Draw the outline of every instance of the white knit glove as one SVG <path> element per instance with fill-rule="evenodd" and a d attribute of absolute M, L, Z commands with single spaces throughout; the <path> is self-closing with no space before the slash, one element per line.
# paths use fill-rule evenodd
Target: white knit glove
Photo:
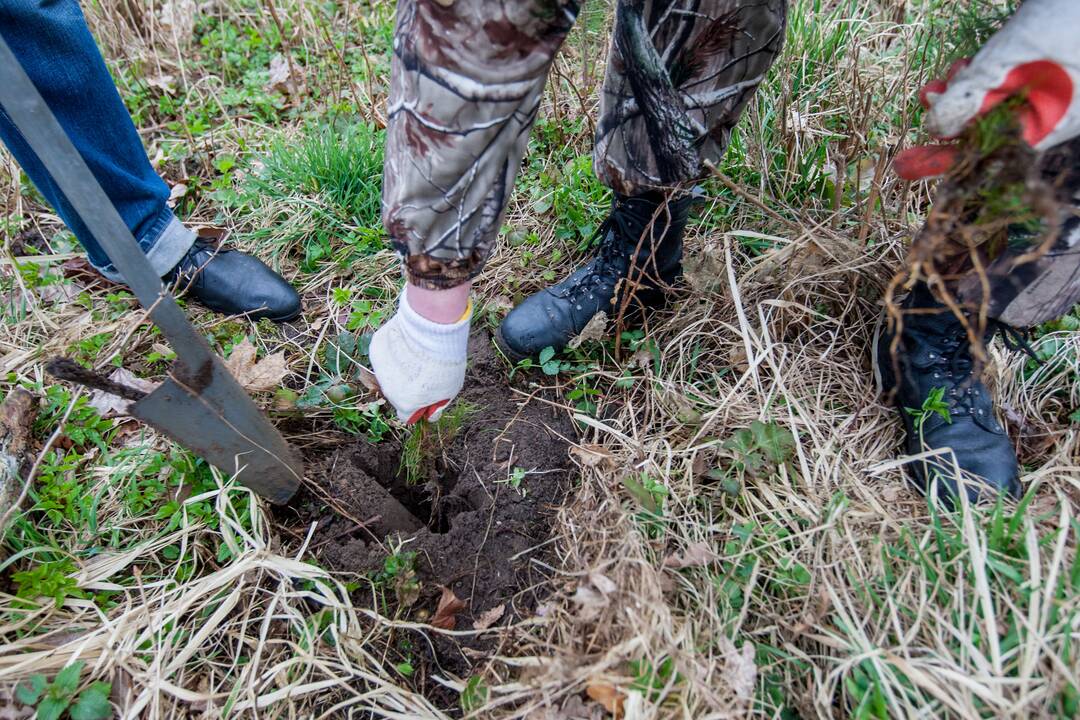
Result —
<path fill-rule="evenodd" d="M 972 120 L 1008 98 L 1022 94 L 1026 100 L 1019 113 L 1025 140 L 1037 149 L 1046 149 L 1080 135 L 1080 0 L 1027 0 L 1007 23 L 980 50 L 969 63 L 944 83 L 924 88 L 924 98 L 929 108 L 927 127 L 931 133 L 943 137 L 955 137 Z"/>
<path fill-rule="evenodd" d="M 400 295 L 398 312 L 375 332 L 370 344 L 369 355 L 374 373 L 382 394 L 395 409 L 400 420 L 408 425 L 423 419 L 436 421 L 445 408 L 460 391 L 464 383 L 471 312 L 454 324 L 438 324 L 421 316 L 409 306 L 406 290 Z"/>

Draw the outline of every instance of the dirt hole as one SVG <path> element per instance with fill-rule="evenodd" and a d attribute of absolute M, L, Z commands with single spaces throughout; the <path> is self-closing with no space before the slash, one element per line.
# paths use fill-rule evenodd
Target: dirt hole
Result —
<path fill-rule="evenodd" d="M 459 402 L 468 408 L 451 437 L 437 437 L 414 483 L 406 482 L 400 444 L 391 441 L 373 444 L 362 438 L 343 440 L 343 444 L 308 454 L 307 485 L 292 503 L 275 514 L 285 540 L 303 538 L 313 523 L 317 525 L 308 547 L 323 567 L 377 579 L 394 549 L 409 554 L 420 594 L 404 608 L 392 588 L 384 587 L 382 595 L 390 605 L 378 610 L 416 619 L 429 618 L 435 611 L 444 585 L 467 605 L 457 617 L 456 629 L 471 629 L 475 619 L 501 605 L 505 605 L 504 621 L 530 615 L 539 600 L 532 589 L 543 586 L 545 562 L 533 562 L 549 552 L 553 515 L 565 498 L 572 476 L 567 442 L 576 436 L 569 416 L 540 396 L 528 400 L 511 390 L 488 335 L 477 335 L 471 340 L 469 376 Z M 462 653 L 458 643 L 434 636 L 434 661 L 440 668 L 465 673 L 475 654 Z M 373 600 L 369 584 L 360 592 L 369 606 Z M 481 649 L 484 641 L 465 640 L 462 644 Z"/>

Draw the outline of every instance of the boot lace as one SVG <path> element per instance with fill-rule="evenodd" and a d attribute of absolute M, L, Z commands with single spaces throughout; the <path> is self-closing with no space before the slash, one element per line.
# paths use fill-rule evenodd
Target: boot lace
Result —
<path fill-rule="evenodd" d="M 959 321 L 953 317 L 945 328 L 928 331 L 916 326 L 904 332 L 918 344 L 928 346 L 927 358 L 932 362 L 927 369 L 932 373 L 932 379 L 941 382 L 934 387 L 944 386 L 946 390 L 944 397 L 951 415 L 986 415 L 986 409 L 975 406 L 985 393 L 985 387 L 976 376 L 978 368 L 967 332 Z M 995 335 L 999 335 L 1009 351 L 1021 351 L 1041 363 L 1028 341 L 1026 332 L 994 319 L 989 319 L 984 338 L 984 346 L 989 344 Z"/>
<path fill-rule="evenodd" d="M 656 208 L 648 203 L 621 202 L 617 204 L 592 236 L 591 243 L 600 238 L 600 245 L 596 260 L 589 265 L 589 271 L 576 280 L 568 290 L 568 297 L 576 302 L 585 294 L 592 300 L 597 283 L 615 285 L 625 274 L 624 267 L 628 264 L 634 248 L 653 220 Z"/>

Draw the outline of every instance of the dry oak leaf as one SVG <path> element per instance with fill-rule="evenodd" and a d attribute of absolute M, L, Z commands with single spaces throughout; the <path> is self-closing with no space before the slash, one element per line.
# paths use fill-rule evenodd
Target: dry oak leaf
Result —
<path fill-rule="evenodd" d="M 246 336 L 243 341 L 236 345 L 225 363 L 227 369 L 245 389 L 255 392 L 271 390 L 280 387 L 282 380 L 288 372 L 283 351 L 273 353 L 256 362 L 256 349 Z"/>
<path fill-rule="evenodd" d="M 608 317 L 606 311 L 600 311 L 591 318 L 581 332 L 569 341 L 568 346 L 571 349 L 577 349 L 583 342 L 590 341 L 599 341 L 605 339 L 608 321 Z"/>
<path fill-rule="evenodd" d="M 579 461 L 582 466 L 586 468 L 611 467 L 615 466 L 615 459 L 613 453 L 601 445 L 595 444 L 585 444 L 572 446 L 569 451 L 571 455 Z"/>
<path fill-rule="evenodd" d="M 623 704 L 626 696 L 615 687 L 609 683 L 598 681 L 591 681 L 586 687 L 586 692 L 589 697 L 601 705 L 617 720 L 623 717 Z"/>
<path fill-rule="evenodd" d="M 441 586 L 442 593 L 435 613 L 430 622 L 431 626 L 446 630 L 454 630 L 458 613 L 465 609 L 466 603 L 457 597 L 449 587 Z"/>
<path fill-rule="evenodd" d="M 501 619 L 505 611 L 505 604 L 500 604 L 483 613 L 474 621 L 473 626 L 474 630 L 486 630 Z"/>
<path fill-rule="evenodd" d="M 663 564 L 666 567 L 677 569 L 695 566 L 703 566 L 712 562 L 716 559 L 716 555 L 707 543 L 703 542 L 690 543 L 683 554 L 671 554 L 664 559 Z"/>

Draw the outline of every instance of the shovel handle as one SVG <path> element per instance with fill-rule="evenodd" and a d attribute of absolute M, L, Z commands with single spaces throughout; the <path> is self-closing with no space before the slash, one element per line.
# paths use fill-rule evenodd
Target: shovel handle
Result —
<path fill-rule="evenodd" d="M 54 357 L 46 363 L 45 369 L 51 376 L 57 379 L 71 382 L 102 391 L 132 401 L 138 401 L 144 398 L 147 393 L 114 381 L 104 376 L 87 369 L 70 359 L 62 357 Z"/>

